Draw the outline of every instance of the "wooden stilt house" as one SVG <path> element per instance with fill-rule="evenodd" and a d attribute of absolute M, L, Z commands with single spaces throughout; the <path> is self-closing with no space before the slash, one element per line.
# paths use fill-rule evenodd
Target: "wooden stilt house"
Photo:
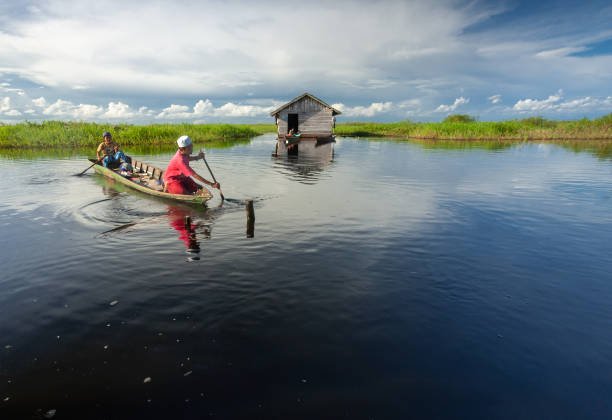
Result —
<path fill-rule="evenodd" d="M 304 140 L 315 140 L 319 142 L 333 141 L 334 137 L 333 132 L 335 125 L 335 116 L 342 113 L 321 100 L 308 93 L 304 93 L 269 114 L 275 118 L 277 126 L 278 139 L 283 141 L 288 145 Z"/>

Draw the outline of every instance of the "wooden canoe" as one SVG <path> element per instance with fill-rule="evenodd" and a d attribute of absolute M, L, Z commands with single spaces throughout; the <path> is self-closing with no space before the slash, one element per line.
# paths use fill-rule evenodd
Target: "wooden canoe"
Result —
<path fill-rule="evenodd" d="M 185 203 L 203 204 L 213 197 L 210 191 L 203 187 L 195 195 L 172 194 L 163 191 L 163 184 L 160 182 L 163 178 L 164 171 L 154 166 L 138 160 L 132 159 L 133 173 L 132 177 L 127 177 L 120 174 L 120 170 L 107 168 L 99 164 L 94 164 L 94 171 L 132 188 L 147 194 L 162 198 L 178 201 Z M 90 162 L 94 163 L 96 159 L 89 159 Z"/>

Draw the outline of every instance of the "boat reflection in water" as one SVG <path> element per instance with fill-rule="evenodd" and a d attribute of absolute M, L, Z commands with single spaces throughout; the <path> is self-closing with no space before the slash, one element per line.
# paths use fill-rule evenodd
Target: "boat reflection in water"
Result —
<path fill-rule="evenodd" d="M 211 238 L 212 224 L 208 222 L 214 218 L 210 210 L 200 205 L 194 205 L 183 203 L 169 203 L 167 199 L 150 196 L 129 188 L 107 177 L 99 176 L 95 178 L 102 188 L 102 192 L 105 197 L 111 200 L 111 204 L 103 215 L 89 215 L 88 217 L 97 219 L 114 224 L 121 223 L 120 225 L 100 233 L 102 237 L 131 231 L 141 225 L 163 223 L 166 219 L 171 227 L 179 233 L 179 238 L 186 247 L 186 251 L 189 255 L 187 261 L 194 261 L 199 260 L 200 246 L 199 240 Z M 137 206 L 138 210 L 133 210 L 133 201 L 141 199 L 154 205 L 146 210 L 142 210 Z M 132 220 L 126 223 L 123 219 L 127 218 Z"/>
<path fill-rule="evenodd" d="M 301 183 L 308 184 L 313 184 L 317 182 L 320 177 L 322 172 L 334 161 L 334 152 L 333 145 L 334 141 L 320 142 L 313 140 L 307 140 L 303 139 L 293 145 L 288 145 L 284 142 L 280 140 L 277 142 L 276 151 L 272 156 L 276 159 L 275 164 L 275 168 L 292 179 Z"/>
<path fill-rule="evenodd" d="M 111 179 L 108 179 L 107 183 L 101 185 L 102 187 L 102 191 L 103 195 L 111 199 L 116 197 L 119 196 L 120 192 L 115 188 L 115 181 Z"/>
<path fill-rule="evenodd" d="M 201 212 L 197 212 L 179 207 L 175 205 L 168 205 L 168 215 L 169 225 L 175 229 L 179 234 L 179 238 L 185 245 L 189 254 L 188 261 L 195 261 L 200 259 L 199 255 L 200 251 L 200 245 L 198 241 L 198 236 L 202 239 L 210 239 L 212 228 L 210 224 L 203 223 L 202 220 L 206 220 L 205 214 Z"/>

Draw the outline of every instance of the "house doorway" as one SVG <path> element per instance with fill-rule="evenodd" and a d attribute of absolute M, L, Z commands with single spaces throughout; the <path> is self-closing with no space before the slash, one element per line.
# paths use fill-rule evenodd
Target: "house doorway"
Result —
<path fill-rule="evenodd" d="M 288 114 L 288 116 L 287 135 L 293 128 L 293 133 L 297 133 L 298 131 L 298 114 Z"/>

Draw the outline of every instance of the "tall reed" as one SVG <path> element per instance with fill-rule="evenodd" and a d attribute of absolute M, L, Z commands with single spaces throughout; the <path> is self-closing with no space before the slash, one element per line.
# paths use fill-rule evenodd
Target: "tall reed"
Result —
<path fill-rule="evenodd" d="M 45 121 L 43 122 L 27 122 L 10 125 L 0 125 L 0 148 L 96 147 L 102 140 L 101 134 L 105 131 L 111 132 L 114 140 L 122 146 L 139 145 L 156 145 L 173 144 L 180 135 L 189 135 L 195 142 L 222 141 L 231 141 L 239 139 L 247 139 L 259 135 L 261 131 L 246 125 L 214 124 L 156 124 L 145 126 L 122 124 L 113 125 L 83 122 Z"/>
<path fill-rule="evenodd" d="M 154 124 L 145 126 L 126 124 L 105 124 L 81 122 L 45 121 L 43 122 L 26 122 L 8 125 L 0 123 L 0 148 L 88 148 L 95 147 L 102 141 L 101 134 L 105 131 L 110 131 L 115 141 L 122 146 L 173 145 L 175 140 L 182 135 L 189 135 L 196 142 L 224 141 L 231 142 L 240 139 L 247 139 L 266 133 L 276 132 L 276 126 L 271 124 L 236 125 L 224 124 Z M 441 123 L 424 123 L 408 121 L 387 123 L 365 122 L 350 122 L 338 124 L 334 133 L 340 136 L 361 137 L 393 137 L 438 140 L 483 140 L 487 139 L 512 140 L 612 139 L 612 113 L 600 118 L 569 121 L 558 121 L 537 117 L 496 122 L 481 122 L 468 115 L 449 116 Z"/>
<path fill-rule="evenodd" d="M 391 123 L 370 123 L 358 122 L 338 124 L 335 130 L 336 134 L 341 136 L 364 137 L 390 136 L 395 137 L 407 137 L 421 139 L 444 139 L 453 140 L 492 139 L 522 140 L 551 139 L 612 139 L 612 113 L 603 117 L 591 120 L 586 118 L 572 121 L 560 121 L 550 120 L 540 117 L 534 117 L 497 122 L 485 122 L 473 121 L 471 117 L 460 115 L 455 118 L 447 118 L 445 122 L 437 123 L 421 123 L 408 121 Z"/>

